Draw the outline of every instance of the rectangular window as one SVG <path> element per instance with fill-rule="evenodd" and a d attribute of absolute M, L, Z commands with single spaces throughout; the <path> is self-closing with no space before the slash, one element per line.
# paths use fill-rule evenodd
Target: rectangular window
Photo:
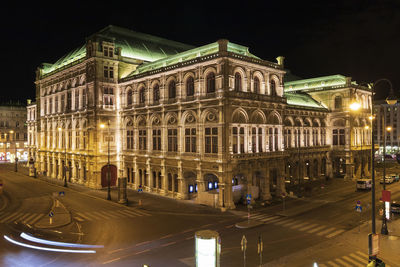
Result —
<path fill-rule="evenodd" d="M 186 128 L 185 131 L 185 152 L 191 152 L 195 153 L 196 151 L 196 128 Z"/>
<path fill-rule="evenodd" d="M 105 46 L 103 46 L 103 55 L 106 57 L 113 57 L 113 51 L 114 53 L 113 49 L 114 51 L 113 47 Z"/>
<path fill-rule="evenodd" d="M 83 148 L 86 148 L 87 146 L 87 131 L 83 131 Z"/>
<path fill-rule="evenodd" d="M 127 130 L 127 149 L 133 149 L 133 147 L 134 141 L 133 143 L 134 137 L 134 131 L 132 130 Z"/>
<path fill-rule="evenodd" d="M 56 96 L 55 99 L 55 113 L 58 113 L 59 112 L 58 107 L 58 96 Z"/>
<path fill-rule="evenodd" d="M 114 103 L 114 93 L 113 88 L 104 88 L 104 92 L 103 96 L 104 106 L 107 108 L 112 108 Z"/>
<path fill-rule="evenodd" d="M 82 106 L 81 104 L 82 108 L 86 108 L 86 97 L 87 99 L 86 94 L 86 89 L 83 89 L 82 92 Z"/>
<path fill-rule="evenodd" d="M 218 128 L 214 127 L 212 128 L 205 128 L 205 153 L 218 153 Z"/>
<path fill-rule="evenodd" d="M 233 127 L 232 130 L 232 149 L 234 154 L 238 153 L 238 141 L 237 143 L 238 137 L 238 129 L 237 127 Z"/>
<path fill-rule="evenodd" d="M 333 143 L 331 144 L 336 145 L 340 144 L 339 143 L 338 134 L 338 130 L 336 129 L 334 129 L 332 133 Z"/>
<path fill-rule="evenodd" d="M 340 129 L 339 132 L 339 145 L 345 145 L 345 129 Z"/>
<path fill-rule="evenodd" d="M 176 152 L 177 150 L 177 129 L 168 129 L 168 151 L 172 152 Z"/>
<path fill-rule="evenodd" d="M 80 149 L 80 134 L 79 130 L 76 130 L 75 133 L 75 147 L 76 149 Z"/>
<path fill-rule="evenodd" d="M 79 108 L 79 90 L 75 90 L 75 110 L 78 110 Z"/>
<path fill-rule="evenodd" d="M 104 66 L 104 78 L 106 78 L 113 79 L 114 77 L 114 71 L 113 67 L 109 66 Z"/>
<path fill-rule="evenodd" d="M 65 110 L 65 94 L 61 95 L 61 112 L 64 112 Z"/>
<path fill-rule="evenodd" d="M 147 130 L 139 130 L 139 150 L 147 150 Z"/>
<path fill-rule="evenodd" d="M 66 110 L 69 111 L 71 110 L 72 97 L 72 93 L 71 92 L 67 92 L 67 105 Z"/>
<path fill-rule="evenodd" d="M 161 149 L 161 129 L 154 129 L 153 132 L 153 150 L 156 150 L 160 151 Z"/>
<path fill-rule="evenodd" d="M 53 107 L 52 102 L 53 104 L 53 98 L 50 98 L 49 101 L 49 113 L 52 114 L 53 112 Z"/>

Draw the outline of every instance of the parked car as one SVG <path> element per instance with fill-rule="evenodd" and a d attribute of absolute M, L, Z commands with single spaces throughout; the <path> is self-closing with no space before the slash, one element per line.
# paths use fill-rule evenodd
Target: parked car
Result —
<path fill-rule="evenodd" d="M 394 182 L 395 181 L 394 177 L 390 176 L 386 176 L 385 179 L 385 184 L 390 184 Z M 381 178 L 380 183 L 383 184 L 383 179 L 382 180 Z"/>
<path fill-rule="evenodd" d="M 398 175 L 392 174 L 391 177 L 395 180 L 393 181 L 398 182 L 400 180 L 400 176 Z"/>
<path fill-rule="evenodd" d="M 391 208 L 390 208 L 392 213 L 395 213 L 400 214 L 400 202 L 393 201 L 391 204 Z"/>
<path fill-rule="evenodd" d="M 370 179 L 358 179 L 356 183 L 356 189 L 359 190 L 370 190 L 372 186 L 372 180 Z"/>

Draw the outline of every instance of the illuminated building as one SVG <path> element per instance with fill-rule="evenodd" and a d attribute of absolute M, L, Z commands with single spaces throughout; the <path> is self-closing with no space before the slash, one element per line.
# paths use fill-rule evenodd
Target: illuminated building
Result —
<path fill-rule="evenodd" d="M 334 175 L 331 164 L 345 147 L 331 146 L 335 141 L 343 139 L 330 126 L 343 123 L 338 120 L 350 114 L 344 110 L 353 96 L 368 97 L 368 90 L 352 83 L 349 78 L 338 75 L 290 82 L 284 85 L 285 72 L 283 57 L 278 57 L 276 63 L 263 60 L 250 53 L 247 47 L 222 40 L 196 48 L 179 43 L 113 26 L 110 26 L 87 38 L 86 44 L 52 64 L 44 64 L 38 69 L 36 79 L 37 169 L 52 177 L 61 179 L 63 167 L 67 163 L 68 180 L 95 188 L 106 187 L 108 141 L 110 141 L 111 185 L 115 186 L 117 177 L 127 177 L 128 187 L 178 199 L 194 199 L 198 202 L 217 207 L 233 208 L 244 192 L 251 192 L 254 198 L 269 199 L 274 195 L 286 194 L 286 189 L 310 181 Z M 345 138 L 350 145 L 350 126 L 344 121 Z M 352 166 L 350 152 L 340 157 L 346 161 L 345 168 Z M 342 97 L 341 107 L 336 107 L 337 95 Z M 109 122 L 109 129 L 101 129 L 100 124 Z"/>
<path fill-rule="evenodd" d="M 0 161 L 15 162 L 15 155 L 17 154 L 18 159 L 23 161 L 27 159 L 28 152 L 27 151 L 27 140 L 25 120 L 26 118 L 26 107 L 20 103 L 14 103 L 4 103 L 0 104 Z"/>

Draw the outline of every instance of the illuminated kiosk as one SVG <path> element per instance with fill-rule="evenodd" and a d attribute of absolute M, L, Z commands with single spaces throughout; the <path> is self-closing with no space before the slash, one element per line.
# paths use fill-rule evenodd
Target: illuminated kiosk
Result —
<path fill-rule="evenodd" d="M 220 258 L 221 244 L 219 235 L 216 231 L 206 230 L 198 231 L 195 234 L 196 249 L 195 253 L 196 257 L 196 267 L 214 267 L 212 266 L 219 267 L 220 265 Z"/>

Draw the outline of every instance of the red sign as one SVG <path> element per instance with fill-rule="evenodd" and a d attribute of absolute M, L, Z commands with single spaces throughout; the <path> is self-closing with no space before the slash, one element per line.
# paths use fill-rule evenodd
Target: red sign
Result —
<path fill-rule="evenodd" d="M 391 196 L 391 192 L 387 190 L 383 190 L 382 193 L 382 201 L 386 202 L 390 202 Z"/>

